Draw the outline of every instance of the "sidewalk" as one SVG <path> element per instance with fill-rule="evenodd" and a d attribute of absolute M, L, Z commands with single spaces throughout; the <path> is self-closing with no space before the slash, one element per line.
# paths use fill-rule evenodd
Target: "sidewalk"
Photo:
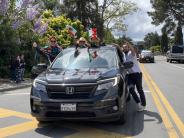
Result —
<path fill-rule="evenodd" d="M 22 83 L 16 84 L 16 83 L 11 81 L 8 79 L 0 79 L 0 92 L 4 92 L 14 90 L 23 88 L 30 87 L 32 83 L 32 80 L 30 79 L 25 79 L 25 81 L 20 82 Z"/>

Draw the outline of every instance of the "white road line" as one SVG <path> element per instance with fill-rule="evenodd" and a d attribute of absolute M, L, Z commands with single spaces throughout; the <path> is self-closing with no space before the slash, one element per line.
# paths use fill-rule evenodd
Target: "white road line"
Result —
<path fill-rule="evenodd" d="M 184 70 L 184 68 L 176 65 L 167 63 L 167 64 L 180 69 Z"/>

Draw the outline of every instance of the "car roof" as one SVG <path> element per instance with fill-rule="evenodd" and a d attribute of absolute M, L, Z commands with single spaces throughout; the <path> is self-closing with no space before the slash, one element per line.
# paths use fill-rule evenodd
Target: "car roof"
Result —
<path fill-rule="evenodd" d="M 111 49 L 109 50 L 117 49 L 117 47 L 113 45 L 106 45 L 104 46 L 100 46 L 90 47 L 90 49 Z M 75 49 L 77 47 L 75 46 L 70 46 L 72 47 L 68 47 L 65 49 Z"/>

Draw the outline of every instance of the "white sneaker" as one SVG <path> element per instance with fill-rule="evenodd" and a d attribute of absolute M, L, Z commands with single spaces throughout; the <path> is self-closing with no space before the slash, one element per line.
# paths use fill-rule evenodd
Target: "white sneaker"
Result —
<path fill-rule="evenodd" d="M 142 112 L 140 111 L 144 111 L 146 107 L 141 105 L 141 103 L 138 103 L 137 111 Z"/>

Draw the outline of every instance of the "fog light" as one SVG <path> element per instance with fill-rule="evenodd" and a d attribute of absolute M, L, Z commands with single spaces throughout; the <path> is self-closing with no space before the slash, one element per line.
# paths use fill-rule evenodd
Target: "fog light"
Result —
<path fill-rule="evenodd" d="M 118 106 L 113 106 L 113 110 L 117 111 L 118 110 Z"/>

